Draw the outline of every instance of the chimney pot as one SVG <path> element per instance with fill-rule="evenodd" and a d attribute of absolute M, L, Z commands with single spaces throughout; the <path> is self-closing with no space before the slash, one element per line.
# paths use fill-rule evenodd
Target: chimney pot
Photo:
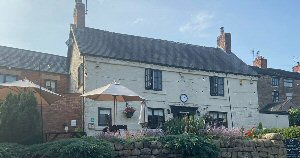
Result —
<path fill-rule="evenodd" d="M 221 27 L 220 29 L 220 33 L 223 34 L 224 32 L 224 27 Z"/>

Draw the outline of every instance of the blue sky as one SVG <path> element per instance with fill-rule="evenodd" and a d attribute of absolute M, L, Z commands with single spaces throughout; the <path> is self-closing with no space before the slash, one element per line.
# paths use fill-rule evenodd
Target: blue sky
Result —
<path fill-rule="evenodd" d="M 219 34 L 219 28 L 224 25 L 225 31 L 232 33 L 232 51 L 245 62 L 248 64 L 252 64 L 253 57 L 250 50 L 260 51 L 262 56 L 268 59 L 268 67 L 278 68 L 289 70 L 300 60 L 300 52 L 299 48 L 300 44 L 300 1 L 296 0 L 282 1 L 274 0 L 176 0 L 88 0 L 88 14 L 86 18 L 86 26 L 116 32 L 135 35 L 188 43 L 211 47 L 216 47 L 216 39 Z M 8 0 L 0 0 L 1 19 L 0 30 L 0 45 L 10 46 L 20 48 L 62 55 L 66 56 L 67 50 L 65 43 L 68 37 L 69 31 L 69 26 L 73 21 L 73 16 L 74 0 Z"/>

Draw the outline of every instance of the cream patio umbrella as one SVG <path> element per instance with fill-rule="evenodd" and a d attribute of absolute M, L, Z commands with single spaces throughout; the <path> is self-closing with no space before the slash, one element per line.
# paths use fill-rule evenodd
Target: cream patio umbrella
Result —
<path fill-rule="evenodd" d="M 47 89 L 35 84 L 34 83 L 30 81 L 25 79 L 26 80 L 20 80 L 13 82 L 5 83 L 1 83 L 0 86 L 0 101 L 1 101 L 5 100 L 6 96 L 11 93 L 13 94 L 17 94 L 23 92 L 33 92 L 35 97 L 36 97 L 38 104 L 45 105 L 49 105 L 53 103 L 61 98 L 61 95 L 55 93 Z"/>
<path fill-rule="evenodd" d="M 138 123 L 143 126 L 148 122 L 148 118 L 146 116 L 148 113 L 148 109 L 146 105 L 146 102 L 144 101 L 142 101 L 141 106 L 139 118 L 139 122 Z"/>
<path fill-rule="evenodd" d="M 84 97 L 97 101 L 114 101 L 114 125 L 115 123 L 115 117 L 117 113 L 116 111 L 117 103 L 118 102 L 137 101 L 143 101 L 144 99 L 140 96 L 131 90 L 123 86 L 118 83 L 112 83 L 100 88 L 93 90 L 82 95 L 82 97 Z"/>

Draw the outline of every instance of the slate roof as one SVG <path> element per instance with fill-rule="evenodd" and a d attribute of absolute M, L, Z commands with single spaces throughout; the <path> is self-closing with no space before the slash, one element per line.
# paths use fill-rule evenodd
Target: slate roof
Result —
<path fill-rule="evenodd" d="M 84 28 L 78 28 L 71 24 L 71 30 L 81 53 L 81 54 L 85 55 L 129 61 L 151 64 L 187 69 L 208 71 L 238 74 L 255 76 L 258 74 L 254 71 L 233 53 L 225 53 L 221 48 L 206 47 L 169 41 L 135 36 L 105 31 L 86 27 Z"/>
<path fill-rule="evenodd" d="M 252 66 L 251 66 L 253 70 L 257 72 L 260 75 L 262 75 L 275 76 L 287 78 L 300 79 L 300 73 L 287 71 L 279 69 L 268 68 L 264 69 L 258 67 Z"/>
<path fill-rule="evenodd" d="M 5 67 L 9 67 L 21 69 L 32 70 L 38 71 L 39 69 L 39 63 L 41 63 L 41 71 L 46 72 L 56 73 L 63 74 L 68 74 L 67 63 L 67 57 L 50 54 L 21 49 L 3 46 L 0 46 L 0 66 Z"/>
<path fill-rule="evenodd" d="M 279 102 L 271 103 L 266 106 L 260 110 L 261 113 L 272 114 L 288 114 L 289 109 L 294 108 L 299 108 L 299 105 L 296 104 L 293 100 L 294 99 L 290 99 L 288 100 Z"/>

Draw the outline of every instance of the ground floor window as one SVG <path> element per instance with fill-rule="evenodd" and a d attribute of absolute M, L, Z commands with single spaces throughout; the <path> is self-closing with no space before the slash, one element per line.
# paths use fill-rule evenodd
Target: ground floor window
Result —
<path fill-rule="evenodd" d="M 17 76 L 4 74 L 0 74 L 0 83 L 12 82 L 17 80 Z"/>
<path fill-rule="evenodd" d="M 112 120 L 111 117 L 111 108 L 98 108 L 98 126 L 107 126 L 111 125 L 112 122 L 110 121 Z"/>
<path fill-rule="evenodd" d="M 164 109 L 158 108 L 148 108 L 148 128 L 154 129 L 162 127 L 162 125 L 165 121 L 165 118 Z"/>
<path fill-rule="evenodd" d="M 45 83 L 47 89 L 51 91 L 56 92 L 56 86 L 57 82 L 53 80 L 46 80 Z"/>
<path fill-rule="evenodd" d="M 273 91 L 272 94 L 272 101 L 274 102 L 278 102 L 279 100 L 279 91 Z"/>
<path fill-rule="evenodd" d="M 212 126 L 218 127 L 222 127 L 222 126 L 227 128 L 228 126 L 227 116 L 227 112 L 226 112 L 211 111 L 210 110 L 209 115 L 211 119 L 209 123 Z"/>

